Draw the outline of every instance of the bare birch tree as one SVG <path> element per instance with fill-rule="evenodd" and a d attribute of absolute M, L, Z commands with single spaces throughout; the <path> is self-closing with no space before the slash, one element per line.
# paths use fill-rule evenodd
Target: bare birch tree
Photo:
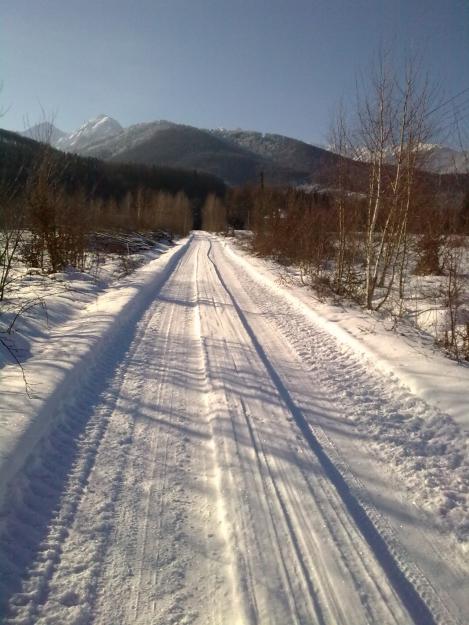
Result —
<path fill-rule="evenodd" d="M 416 172 L 421 166 L 426 153 L 424 146 L 431 137 L 433 126 L 430 113 L 432 96 L 427 79 L 421 79 L 417 65 L 414 61 L 408 62 L 403 79 L 390 65 L 387 55 L 381 54 L 369 82 L 363 86 L 359 95 L 358 124 L 355 134 L 355 144 L 369 165 L 368 174 L 367 208 L 365 238 L 365 270 L 364 301 L 367 308 L 380 308 L 388 298 L 396 278 L 405 266 L 409 217 L 415 206 L 416 198 Z"/>

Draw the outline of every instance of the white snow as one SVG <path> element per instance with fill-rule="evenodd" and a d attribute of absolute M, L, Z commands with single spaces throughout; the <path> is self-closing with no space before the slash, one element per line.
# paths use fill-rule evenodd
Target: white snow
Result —
<path fill-rule="evenodd" d="M 278 284 L 275 266 L 246 255 L 226 240 L 198 232 L 101 295 L 82 312 L 52 333 L 49 345 L 37 346 L 25 366 L 36 396 L 30 401 L 25 397 L 17 369 L 3 369 L 0 479 L 4 497 L 0 528 L 0 606 L 9 624 L 35 625 L 127 623 L 165 625 L 169 623 L 278 625 L 319 623 L 323 625 L 461 625 L 467 618 L 468 457 L 463 410 L 465 369 L 459 378 L 450 367 L 446 370 L 455 391 L 442 398 L 431 395 L 424 378 L 443 362 L 422 347 L 426 367 L 417 371 L 417 355 L 408 369 L 404 362 L 414 349 L 373 321 L 319 304 L 303 289 Z M 373 345 L 369 330 L 372 325 L 381 345 Z"/>
<path fill-rule="evenodd" d="M 303 310 L 314 322 L 349 347 L 357 354 L 361 354 L 384 372 L 394 374 L 402 384 L 415 394 L 444 413 L 450 416 L 465 430 L 469 430 L 469 366 L 463 362 L 458 363 L 447 358 L 423 336 L 420 340 L 415 334 L 407 334 L 404 327 L 392 330 L 392 321 L 381 320 L 368 311 L 346 304 L 334 305 L 317 299 L 312 291 L 300 285 L 300 281 L 290 274 L 292 282 L 284 291 L 285 296 L 291 301 L 304 303 Z M 267 284 L 285 285 L 285 271 L 273 262 L 250 256 L 247 268 L 254 267 L 257 273 L 264 278 Z M 247 257 L 239 247 L 229 247 L 230 253 L 236 255 L 239 262 L 247 261 Z"/>
<path fill-rule="evenodd" d="M 468 173 L 469 169 L 469 155 L 467 150 L 457 149 L 442 145 L 429 143 L 422 143 L 418 145 L 419 155 L 422 160 L 421 169 L 442 174 L 452 174 L 456 173 L 463 174 Z M 372 155 L 369 149 L 365 147 L 357 147 L 354 152 L 354 159 L 360 161 L 366 162 L 370 160 Z M 386 150 L 386 160 L 390 163 L 394 162 L 397 149 L 397 145 L 395 148 L 390 148 Z M 329 146 L 327 149 L 334 151 L 334 146 Z"/>
<path fill-rule="evenodd" d="M 94 118 L 87 121 L 78 129 L 69 134 L 59 138 L 53 145 L 57 148 L 66 151 L 72 151 L 83 148 L 89 144 L 98 142 L 118 136 L 123 132 L 122 126 L 116 120 L 106 115 L 102 114 Z"/>
<path fill-rule="evenodd" d="M 37 314 L 30 321 L 28 317 L 18 324 L 16 333 L 20 338 L 20 346 L 33 353 L 24 365 L 27 381 L 33 396 L 29 398 L 25 395 L 24 382 L 15 364 L 6 365 L 0 371 L 0 381 L 2 392 L 2 404 L 0 446 L 0 502 L 5 494 L 5 489 L 11 479 L 21 467 L 39 439 L 47 435 L 53 413 L 71 390 L 78 391 L 81 372 L 86 370 L 92 365 L 96 353 L 112 340 L 121 323 L 145 300 L 146 290 L 154 286 L 155 281 L 163 280 L 172 263 L 167 261 L 184 250 L 184 244 L 180 244 L 163 258 L 152 261 L 124 280 L 118 288 L 114 287 L 93 298 L 97 289 L 91 280 L 76 286 L 79 294 L 74 290 L 73 279 L 65 291 L 60 289 L 48 293 L 48 318 L 52 325 L 51 331 L 44 333 L 37 324 Z M 77 316 L 72 316 L 72 310 L 78 308 L 79 302 L 86 305 Z M 56 273 L 56 277 L 59 281 L 61 276 Z M 81 282 L 86 276 L 80 275 Z"/>

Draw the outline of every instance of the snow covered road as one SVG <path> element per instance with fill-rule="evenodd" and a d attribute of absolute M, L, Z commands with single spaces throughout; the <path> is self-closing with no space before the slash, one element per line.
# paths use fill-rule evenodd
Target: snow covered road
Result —
<path fill-rule="evenodd" d="M 365 380 L 359 364 L 335 342 L 240 264 L 216 237 L 196 232 L 130 332 L 124 324 L 121 338 L 103 351 L 98 370 L 84 376 L 81 387 L 62 408 L 63 415 L 12 482 L 0 540 L 0 586 L 5 624 L 97 624 L 310 625 L 448 625 L 465 622 L 467 564 L 450 537 L 434 527 L 417 500 L 410 501 L 395 472 L 388 472 L 380 464 L 351 415 L 392 414 L 405 409 L 423 410 L 415 399 L 379 388 L 379 377 Z M 454 566 L 447 568 L 447 548 L 454 549 Z"/>

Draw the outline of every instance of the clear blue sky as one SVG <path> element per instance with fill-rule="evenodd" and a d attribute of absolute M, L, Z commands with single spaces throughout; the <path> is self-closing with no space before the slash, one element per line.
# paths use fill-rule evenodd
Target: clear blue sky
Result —
<path fill-rule="evenodd" d="M 23 130 L 25 118 L 37 122 L 41 104 L 47 113 L 57 112 L 56 125 L 69 132 L 87 119 L 101 113 L 110 114 L 126 126 L 136 122 L 164 119 L 206 127 L 241 128 L 280 133 L 318 143 L 325 141 L 331 115 L 340 97 L 353 97 L 357 72 L 367 68 L 380 43 L 393 48 L 400 54 L 407 51 L 421 54 L 433 77 L 448 96 L 469 86 L 469 0 L 103 0 L 14 0 L 2 4 L 0 16 L 0 80 L 4 83 L 0 98 L 2 109 L 9 109 L 0 121 L 0 127 Z"/>

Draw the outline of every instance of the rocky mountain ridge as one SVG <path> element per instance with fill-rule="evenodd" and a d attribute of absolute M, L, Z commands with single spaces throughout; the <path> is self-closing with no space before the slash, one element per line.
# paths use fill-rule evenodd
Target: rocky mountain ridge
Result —
<path fill-rule="evenodd" d="M 337 156 L 330 150 L 279 134 L 240 130 L 212 129 L 202 129 L 165 120 L 135 124 L 125 128 L 116 120 L 106 115 L 99 115 L 68 135 L 51 125 L 39 125 L 25 131 L 23 135 L 42 140 L 48 135 L 53 146 L 61 150 L 112 161 L 129 162 L 159 166 L 163 165 L 207 172 L 223 178 L 228 184 L 235 185 L 257 182 L 262 171 L 266 182 L 274 184 L 310 184 L 321 169 L 335 163 Z M 443 146 L 433 145 L 428 147 L 428 157 L 425 169 L 434 173 L 463 173 L 469 170 L 467 154 Z"/>

